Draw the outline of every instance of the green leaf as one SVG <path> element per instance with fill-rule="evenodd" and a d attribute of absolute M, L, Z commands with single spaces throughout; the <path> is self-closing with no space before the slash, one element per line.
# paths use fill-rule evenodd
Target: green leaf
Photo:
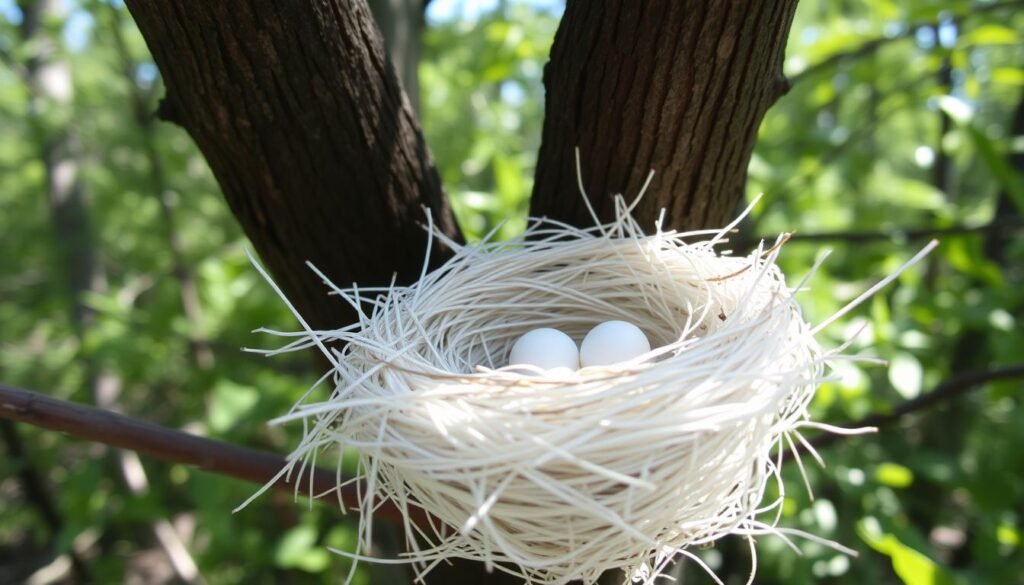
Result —
<path fill-rule="evenodd" d="M 986 133 L 978 127 L 974 121 L 974 113 L 972 108 L 964 102 L 950 96 L 941 96 L 938 100 L 939 106 L 966 131 L 982 160 L 993 176 L 1010 197 L 1020 211 L 1024 213 L 1024 177 L 1013 168 Z"/>
<path fill-rule="evenodd" d="M 211 430 L 218 433 L 223 433 L 229 431 L 253 409 L 259 400 L 259 392 L 254 388 L 242 385 L 226 380 L 222 380 L 212 389 L 208 415 L 208 423 Z"/>
<path fill-rule="evenodd" d="M 509 207 L 526 197 L 526 180 L 524 171 L 515 158 L 496 153 L 493 160 L 495 186 L 500 199 Z"/>
<path fill-rule="evenodd" d="M 1012 67 L 994 67 L 991 73 L 991 78 L 994 83 L 1018 86 L 1024 85 L 1024 69 Z"/>
<path fill-rule="evenodd" d="M 999 266 L 987 258 L 982 251 L 982 242 L 976 239 L 956 238 L 946 242 L 942 249 L 945 257 L 951 266 L 964 273 L 975 277 L 985 282 L 992 288 L 1001 288 L 1004 284 L 1003 274 Z"/>
<path fill-rule="evenodd" d="M 986 24 L 968 32 L 962 39 L 964 43 L 971 44 L 996 45 L 1016 45 L 1020 42 L 1017 31 L 1009 27 L 997 24 Z"/>
<path fill-rule="evenodd" d="M 1004 523 L 997 527 L 996 536 L 998 542 L 1002 545 L 1015 548 L 1020 545 L 1020 536 L 1015 527 Z"/>
<path fill-rule="evenodd" d="M 879 465 L 875 470 L 875 479 L 880 483 L 887 486 L 895 488 L 904 488 L 909 486 L 913 483 L 914 477 L 913 472 L 905 466 L 890 462 L 886 462 Z"/>
<path fill-rule="evenodd" d="M 325 539 L 327 545 L 338 550 L 349 551 L 354 551 L 358 543 L 358 535 L 356 526 L 352 523 L 343 523 L 336 526 L 329 531 Z"/>
<path fill-rule="evenodd" d="M 326 550 L 316 544 L 318 534 L 316 528 L 310 525 L 299 525 L 287 532 L 279 541 L 274 553 L 274 564 L 280 567 L 298 569 L 309 572 L 321 572 L 327 568 L 330 563 L 330 555 Z"/>
<path fill-rule="evenodd" d="M 968 128 L 968 133 L 978 151 L 979 155 L 1002 187 L 1006 191 L 1020 211 L 1024 214 L 1024 177 L 1009 165 L 1005 157 L 999 152 L 991 139 L 981 130 L 972 123 Z"/>
<path fill-rule="evenodd" d="M 860 537 L 873 549 L 880 553 L 890 557 L 894 571 L 905 585 L 955 585 L 959 582 L 955 577 L 928 556 L 902 542 L 894 535 L 890 533 L 881 533 L 876 521 L 869 521 L 875 519 L 865 519 L 858 523 L 857 530 Z"/>

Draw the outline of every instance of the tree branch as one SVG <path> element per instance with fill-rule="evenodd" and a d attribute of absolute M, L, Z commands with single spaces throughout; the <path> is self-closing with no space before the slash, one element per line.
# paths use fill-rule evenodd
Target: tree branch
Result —
<path fill-rule="evenodd" d="M 889 412 L 872 414 L 846 425 L 851 428 L 872 427 L 880 428 L 893 423 L 912 413 L 929 408 L 939 403 L 953 399 L 986 383 L 998 380 L 1017 378 L 1024 378 L 1024 363 L 990 370 L 972 370 L 961 373 L 941 383 L 931 391 L 897 405 Z M 809 442 L 816 450 L 849 437 L 845 435 L 829 434 L 821 434 Z"/>
<path fill-rule="evenodd" d="M 875 133 L 876 128 L 894 116 L 904 111 L 902 103 L 874 112 L 873 118 L 866 123 L 858 123 L 856 129 L 839 144 L 829 144 L 826 150 L 821 151 L 812 168 L 800 171 L 788 177 L 779 187 L 770 189 L 771 197 L 768 203 L 769 208 L 775 206 L 788 199 L 798 187 L 806 188 L 814 177 L 818 176 L 825 167 L 842 156 L 849 149 L 855 146 L 862 140 L 870 138 Z M 914 77 L 886 92 L 890 97 L 919 88 L 921 84 L 932 77 L 932 72 L 928 74 Z M 822 108 L 833 108 L 835 100 Z"/>
<path fill-rule="evenodd" d="M 43 476 L 34 466 L 31 454 L 26 447 L 15 425 L 10 420 L 0 420 L 0 434 L 3 438 L 7 448 L 7 457 L 15 462 L 18 477 L 22 485 L 23 495 L 35 508 L 46 526 L 50 529 L 51 537 L 55 543 L 65 526 L 65 522 Z M 73 546 L 67 552 L 71 565 L 72 573 L 79 582 L 92 582 L 92 576 L 87 564 Z"/>
<path fill-rule="evenodd" d="M 836 66 L 842 62 L 872 54 L 887 44 L 913 37 L 923 28 L 935 28 L 941 25 L 946 19 L 942 19 L 912 24 L 895 35 L 881 37 L 867 41 L 852 50 L 836 53 L 824 59 L 789 77 L 789 81 L 795 85 L 804 79 Z M 976 4 L 966 11 L 955 14 L 949 19 L 955 22 L 959 22 L 971 16 L 993 11 L 1018 7 L 1024 4 L 1024 0 L 1007 0 L 1009 1 Z"/>
<path fill-rule="evenodd" d="M 112 412 L 49 397 L 38 393 L 0 384 L 0 417 L 71 435 L 75 437 L 141 453 L 166 461 L 191 465 L 209 472 L 263 484 L 271 480 L 286 464 L 286 460 L 280 456 L 182 432 Z M 273 486 L 281 491 L 294 492 L 298 483 L 298 493 L 307 495 L 312 473 L 312 491 L 319 496 L 337 490 L 338 478 L 335 471 L 310 467 L 305 475 L 280 480 Z M 395 507 L 388 505 L 376 509 L 375 516 L 400 523 L 402 516 Z M 344 501 L 355 502 L 358 497 L 358 485 L 351 483 L 340 489 Z"/>
<path fill-rule="evenodd" d="M 209 472 L 263 484 L 271 480 L 286 464 L 286 460 L 279 456 L 185 433 L 108 411 L 64 401 L 0 383 L 0 418 L 21 422 L 120 448 L 133 450 L 162 460 L 192 465 Z M 955 398 L 974 388 L 991 381 L 1024 377 L 1024 363 L 991 370 L 975 370 L 962 373 L 936 386 L 932 391 L 898 405 L 887 413 L 876 413 L 849 424 L 850 428 L 865 427 L 884 427 L 910 414 Z M 293 493 L 298 482 L 300 493 L 305 493 L 312 473 L 312 489 L 315 494 L 326 494 L 337 490 L 338 478 L 334 471 L 312 467 L 303 477 L 283 478 L 274 484 L 274 489 Z M 395 522 L 402 522 L 401 513 L 390 504 L 376 509 L 375 516 Z M 809 442 L 817 449 L 833 445 L 845 435 L 822 434 Z M 356 501 L 359 488 L 354 482 L 341 488 L 342 497 L 347 501 Z M 414 508 L 417 513 L 414 522 L 423 526 L 427 515 Z"/>
<path fill-rule="evenodd" d="M 963 224 L 945 227 L 901 228 L 876 231 L 844 231 L 830 232 L 792 233 L 788 242 L 827 242 L 862 243 L 880 241 L 891 241 L 896 242 L 929 239 L 936 237 L 947 236 L 1012 232 L 1024 229 L 1024 217 L 1000 217 L 980 225 L 967 225 Z M 778 235 L 760 235 L 762 236 L 741 237 L 737 239 L 741 248 L 762 241 L 773 241 Z"/>

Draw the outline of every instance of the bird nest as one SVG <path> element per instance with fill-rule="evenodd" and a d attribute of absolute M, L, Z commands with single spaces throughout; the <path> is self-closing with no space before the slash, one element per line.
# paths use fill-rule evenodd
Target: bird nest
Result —
<path fill-rule="evenodd" d="M 448 558 L 474 559 L 533 583 L 595 582 L 606 569 L 623 569 L 635 580 L 654 582 L 680 554 L 707 568 L 692 550 L 731 534 L 753 539 L 754 535 L 795 533 L 777 526 L 784 491 L 780 476 L 783 451 L 796 452 L 802 426 L 824 426 L 809 420 L 808 407 L 835 352 L 823 352 L 800 308 L 775 261 L 785 237 L 741 257 L 719 251 L 731 229 L 682 233 L 660 229 L 646 236 L 617 197 L 617 220 L 587 229 L 536 220 L 519 240 L 462 245 L 433 234 L 456 253 L 448 262 L 408 287 L 332 290 L 359 312 L 359 321 L 337 331 L 304 331 L 279 352 L 319 346 L 331 360 L 333 389 L 327 400 L 313 401 L 311 391 L 278 423 L 303 420 L 305 435 L 281 474 L 299 472 L 330 450 L 340 458 L 347 447 L 359 452 L 360 495 L 354 504 L 360 512 L 360 549 L 369 550 L 373 511 L 388 502 L 404 513 L 409 551 L 402 560 L 413 564 L 420 576 Z M 579 341 L 592 326 L 606 320 L 622 320 L 638 325 L 651 339 L 652 351 L 624 363 L 553 373 L 506 365 L 510 349 L 519 336 L 536 327 L 558 328 Z M 779 482 L 776 496 L 765 500 L 770 481 Z M 338 551 L 357 560 L 368 556 Z"/>

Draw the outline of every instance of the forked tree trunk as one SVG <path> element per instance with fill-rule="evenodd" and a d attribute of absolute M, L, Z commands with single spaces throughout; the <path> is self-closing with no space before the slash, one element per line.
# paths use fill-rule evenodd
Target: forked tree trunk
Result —
<path fill-rule="evenodd" d="M 602 221 L 613 218 L 612 195 L 620 193 L 629 199 L 637 194 L 651 169 L 657 173 L 635 215 L 645 228 L 653 225 L 662 207 L 666 210 L 666 227 L 682 229 L 718 227 L 733 216 L 743 194 L 747 169 L 759 125 L 766 111 L 789 88 L 780 68 L 797 0 L 569 0 L 544 75 L 547 96 L 542 146 L 539 155 L 530 213 L 582 226 L 593 225 L 577 188 L 574 148 L 580 148 L 583 183 Z"/>
<path fill-rule="evenodd" d="M 419 276 L 427 240 L 425 207 L 431 208 L 435 223 L 449 236 L 460 238 L 432 160 L 410 106 L 385 55 L 380 36 L 365 0 L 256 0 L 241 3 L 198 0 L 151 2 L 128 0 L 127 5 L 142 32 L 166 83 L 167 93 L 159 114 L 183 126 L 192 136 L 209 163 L 234 214 L 285 293 L 314 327 L 337 327 L 353 320 L 354 314 L 338 297 L 328 297 L 326 287 L 303 263 L 310 261 L 341 287 L 357 282 L 362 286 L 387 285 L 396 272 L 400 283 L 410 283 Z M 442 259 L 444 251 L 435 246 L 434 265 Z"/>
<path fill-rule="evenodd" d="M 416 279 L 425 244 L 420 205 L 430 206 L 444 232 L 457 234 L 434 167 L 364 0 L 261 0 L 229 4 L 192 0 L 163 3 L 126 0 L 168 85 L 162 116 L 186 127 L 206 156 L 236 216 L 286 292 L 315 326 L 336 326 L 353 317 L 301 265 L 309 259 L 340 284 L 385 285 L 396 270 L 402 283 Z M 797 0 L 569 0 L 545 74 L 548 102 L 531 212 L 584 226 L 592 223 L 578 195 L 573 149 L 581 147 L 584 182 L 603 220 L 612 216 L 611 193 L 636 194 L 650 168 L 658 171 L 651 190 L 636 212 L 644 225 L 651 225 L 661 207 L 667 208 L 667 227 L 692 228 L 720 225 L 730 217 L 740 200 L 757 129 L 766 110 L 787 89 L 780 62 Z M 429 578 L 432 583 L 511 583 L 507 575 L 485 575 L 481 565 L 461 563 L 452 569 L 443 565 Z"/>

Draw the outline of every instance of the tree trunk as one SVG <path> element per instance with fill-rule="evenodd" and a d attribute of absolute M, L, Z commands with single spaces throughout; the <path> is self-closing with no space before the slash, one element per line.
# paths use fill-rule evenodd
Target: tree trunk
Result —
<path fill-rule="evenodd" d="M 953 128 L 952 119 L 944 109 L 938 108 L 939 125 L 935 151 L 935 159 L 933 165 L 933 183 L 938 190 L 945 194 L 946 200 L 957 201 L 961 198 L 959 193 L 954 193 L 953 186 L 953 164 L 949 155 L 946 151 L 946 139 Z M 947 55 L 943 59 L 937 74 L 938 84 L 938 90 L 943 94 L 947 94 L 951 91 L 953 83 L 953 70 L 951 57 Z M 938 27 L 934 32 L 938 36 Z"/>
<path fill-rule="evenodd" d="M 103 285 L 102 273 L 92 245 L 93 235 L 88 218 L 84 187 L 79 179 L 75 142 L 64 128 L 49 124 L 43 112 L 54 109 L 51 103 L 66 109 L 72 97 L 70 63 L 53 59 L 57 49 L 56 43 L 45 34 L 44 21 L 59 16 L 57 3 L 52 0 L 40 0 L 18 4 L 23 18 L 19 30 L 23 44 L 34 43 L 35 50 L 26 59 L 23 79 L 29 94 L 28 119 L 37 135 L 44 172 L 46 201 L 54 234 L 59 266 L 69 298 L 69 321 L 80 344 L 85 330 L 94 320 L 94 312 L 85 301 L 85 293 Z M 11 428 L 8 443 L 13 456 L 22 461 L 21 479 L 26 490 L 26 498 L 37 508 L 52 531 L 53 542 L 57 542 L 64 522 L 44 483 L 46 477 L 35 472 L 30 458 L 21 453 L 15 429 Z M 90 580 L 90 568 L 73 547 L 69 552 L 74 579 L 84 582 Z M 102 378 L 96 376 L 90 364 L 87 372 L 91 392 L 94 396 Z"/>
<path fill-rule="evenodd" d="M 629 199 L 637 194 L 651 169 L 657 173 L 635 215 L 643 227 L 652 226 L 662 208 L 666 208 L 666 228 L 691 229 L 722 226 L 734 213 L 743 195 L 747 168 L 763 113 L 789 88 L 780 67 L 797 0 L 569 0 L 543 77 L 547 91 L 545 120 L 530 213 L 585 227 L 593 223 L 579 194 L 573 148 L 580 148 L 583 184 L 599 217 L 605 222 L 613 217 L 612 194 L 622 193 Z"/>
<path fill-rule="evenodd" d="M 38 50 L 26 65 L 27 83 L 30 93 L 30 115 L 40 135 L 46 182 L 46 191 L 56 243 L 61 255 L 62 274 L 67 275 L 67 286 L 70 299 L 70 321 L 80 346 L 84 344 L 88 331 L 95 324 L 96 312 L 86 301 L 90 294 L 106 292 L 107 282 L 89 215 L 86 188 L 80 176 L 77 146 L 73 134 L 60 125 L 48 125 L 39 112 L 46 110 L 46 104 L 57 105 L 63 111 L 70 111 L 73 95 L 73 82 L 70 61 L 55 58 L 57 44 L 50 35 L 44 34 L 43 23 L 64 17 L 58 0 L 39 0 L 21 4 L 23 17 L 21 32 L 23 43 L 35 42 Z M 155 538 L 165 553 L 173 571 L 183 583 L 205 583 L 189 553 L 169 521 L 162 518 L 151 523 Z M 86 355 L 83 359 L 93 402 L 106 409 L 116 409 L 122 382 L 118 374 Z M 133 451 L 119 450 L 114 453 L 125 483 L 134 495 L 141 496 L 148 492 L 148 480 L 138 454 Z M 83 571 L 86 566 L 73 555 L 74 570 Z"/>
<path fill-rule="evenodd" d="M 427 239 L 424 206 L 430 208 L 437 226 L 458 240 L 458 230 L 442 193 L 439 177 L 408 102 L 389 63 L 365 0 L 310 0 L 227 3 L 190 0 L 159 2 L 127 1 L 162 74 L 168 91 L 159 114 L 183 126 L 193 137 L 209 163 L 232 210 L 280 286 L 313 327 L 338 327 L 354 320 L 354 312 L 336 297 L 328 297 L 325 285 L 303 265 L 309 260 L 339 285 L 387 286 L 396 272 L 400 283 L 414 282 L 419 276 Z M 435 245 L 432 266 L 444 259 L 444 250 Z"/>
<path fill-rule="evenodd" d="M 178 286 L 182 309 L 188 329 L 189 353 L 196 367 L 205 372 L 214 366 L 214 353 L 203 331 L 202 305 L 194 272 L 186 258 L 185 246 L 180 236 L 174 203 L 175 197 L 169 186 L 163 164 L 157 149 L 158 140 L 154 119 L 149 110 L 153 89 L 142 90 L 137 81 L 138 66 L 122 34 L 123 9 L 107 4 L 109 21 L 108 32 L 113 42 L 120 64 L 120 70 L 130 88 L 132 112 L 140 134 L 142 149 L 147 164 L 149 187 L 160 208 L 161 227 L 171 258 L 171 273 Z"/>
<path fill-rule="evenodd" d="M 57 45 L 43 27 L 48 19 L 60 18 L 60 7 L 55 0 L 23 1 L 20 6 L 22 17 L 20 32 L 22 42 L 36 49 L 26 58 L 24 82 L 29 93 L 29 108 L 28 119 L 40 144 L 40 158 L 44 165 L 45 193 L 62 270 L 71 299 L 70 316 L 76 335 L 82 337 L 83 331 L 94 319 L 94 312 L 85 302 L 81 292 L 103 287 L 105 283 L 92 243 L 94 236 L 88 217 L 84 186 L 80 180 L 76 143 L 64 125 L 65 120 L 54 120 L 46 116 L 47 111 L 68 109 L 73 95 L 70 62 L 56 59 Z"/>
<path fill-rule="evenodd" d="M 1011 234 L 1005 231 L 993 230 L 985 235 L 983 242 L 983 248 L 986 256 L 1003 266 L 1005 270 L 1019 273 L 1022 269 L 1019 265 L 1015 267 L 1008 262 L 1008 248 L 1012 239 Z M 1001 188 L 996 201 L 996 209 L 994 215 L 995 219 L 1019 217 L 1024 214 L 1007 189 Z M 1022 92 L 1015 108 L 1009 125 L 1010 131 L 1009 135 L 1015 137 L 1024 136 L 1024 92 Z M 1011 169 L 1020 176 L 1024 176 L 1024 153 L 1019 148 L 1011 151 L 1008 155 L 1008 163 Z"/>

